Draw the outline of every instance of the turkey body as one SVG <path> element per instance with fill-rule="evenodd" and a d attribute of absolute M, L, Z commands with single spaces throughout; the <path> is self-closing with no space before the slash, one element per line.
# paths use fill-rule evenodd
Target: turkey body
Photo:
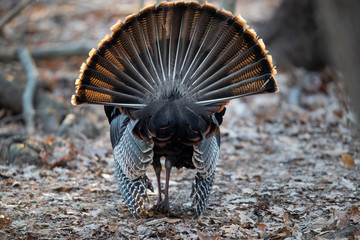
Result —
<path fill-rule="evenodd" d="M 219 127 L 225 112 L 225 106 L 232 99 L 255 94 L 278 92 L 278 87 L 274 75 L 276 71 L 261 39 L 257 38 L 256 33 L 247 26 L 245 20 L 224 10 L 218 10 L 209 4 L 201 5 L 196 2 L 163 2 L 158 6 L 152 5 L 126 18 L 125 23 L 119 22 L 112 27 L 113 36 L 106 36 L 97 49 L 93 49 L 88 60 L 83 64 L 80 75 L 76 82 L 76 93 L 71 100 L 74 105 L 88 103 L 105 105 L 105 112 L 110 124 L 110 135 L 113 148 L 118 183 L 126 205 L 134 216 L 142 216 L 147 214 L 150 202 L 147 192 L 154 189 L 146 173 L 152 165 L 157 176 L 158 198 L 155 209 L 165 213 L 170 212 L 169 195 L 169 181 L 172 168 L 194 168 L 196 172 L 191 194 L 197 217 L 205 210 L 215 174 L 216 163 L 219 157 L 220 141 Z M 160 176 L 162 169 L 160 157 L 165 157 L 165 197 L 162 197 Z"/>

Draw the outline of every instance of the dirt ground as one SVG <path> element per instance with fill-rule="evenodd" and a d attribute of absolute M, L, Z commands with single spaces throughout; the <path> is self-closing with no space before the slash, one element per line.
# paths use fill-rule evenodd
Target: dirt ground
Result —
<path fill-rule="evenodd" d="M 23 135 L 24 125 L 22 121 L 15 121 L 10 111 L 1 108 L 0 127 L 1 152 L 0 157 L 0 239 L 248 239 L 360 239 L 360 176 L 359 141 L 354 126 L 354 117 L 347 107 L 342 85 L 334 68 L 311 72 L 297 68 L 278 68 L 279 94 L 255 96 L 233 101 L 229 104 L 221 130 L 221 151 L 208 208 L 200 218 L 195 219 L 191 205 L 190 190 L 195 172 L 187 169 L 173 170 L 170 183 L 171 207 L 177 214 L 166 216 L 150 211 L 151 218 L 137 219 L 132 216 L 125 206 L 119 191 L 115 177 L 113 158 L 109 135 L 109 127 L 101 106 L 71 106 L 69 102 L 81 62 L 87 57 L 71 57 L 64 59 L 36 60 L 41 81 L 45 82 L 56 99 L 64 104 L 68 110 L 64 115 L 65 119 L 56 133 L 44 133 L 39 131 L 30 138 Z M 27 21 L 26 30 L 22 31 L 23 42 L 33 50 L 50 43 L 54 44 L 80 42 L 95 47 L 115 21 L 138 9 L 131 1 L 125 1 L 120 5 L 112 1 L 96 1 L 93 5 L 83 1 L 66 1 L 59 3 L 41 1 L 30 6 L 4 28 L 4 36 L 19 39 L 20 34 L 17 30 Z M 257 24 L 272 14 L 262 14 L 263 8 L 258 8 L 250 1 L 239 1 L 237 10 L 249 8 L 246 18 Z M 23 78 L 18 61 L 0 62 L 5 75 L 9 79 Z M 279 1 L 265 1 L 269 9 L 276 7 Z M 156 180 L 154 172 L 150 170 L 148 175 L 155 187 Z M 152 203 L 156 201 L 157 188 L 150 196 Z M 10 0 L 1 8 L 2 14 L 11 4 Z M 0 47 L 4 48 L 9 42 L 1 39 Z"/>

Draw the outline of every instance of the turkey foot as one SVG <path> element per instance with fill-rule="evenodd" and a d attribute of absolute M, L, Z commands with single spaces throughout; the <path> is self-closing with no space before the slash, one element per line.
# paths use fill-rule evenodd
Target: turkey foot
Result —
<path fill-rule="evenodd" d="M 165 200 L 163 201 L 158 204 L 154 206 L 154 210 L 161 213 L 165 214 L 170 213 L 170 206 L 169 201 L 165 201 Z"/>

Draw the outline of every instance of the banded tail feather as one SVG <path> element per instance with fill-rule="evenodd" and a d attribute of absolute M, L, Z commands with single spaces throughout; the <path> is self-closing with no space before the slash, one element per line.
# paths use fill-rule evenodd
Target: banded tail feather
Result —
<path fill-rule="evenodd" d="M 206 141 L 215 142 L 219 145 L 219 129 L 226 106 L 232 99 L 257 94 L 278 92 L 278 86 L 274 77 L 276 70 L 263 42 L 240 15 L 234 16 L 229 12 L 206 3 L 202 5 L 194 1 L 188 2 L 164 2 L 158 5 L 151 5 L 127 17 L 124 22 L 119 21 L 111 28 L 112 34 L 107 36 L 99 43 L 98 48 L 90 51 L 89 57 L 81 68 L 79 77 L 76 81 L 76 91 L 72 98 L 72 105 L 87 104 L 97 104 L 106 105 L 105 110 L 111 125 L 111 138 L 114 149 L 122 149 L 120 154 L 116 154 L 115 159 L 121 170 L 117 170 L 122 193 L 127 198 L 126 203 L 133 214 L 137 216 L 143 207 L 137 208 L 133 206 L 143 206 L 145 200 L 138 196 L 144 196 L 146 187 L 141 187 L 142 193 L 136 197 L 127 192 L 124 181 L 140 186 L 135 177 L 143 178 L 147 169 L 151 164 L 159 168 L 159 155 L 170 159 L 166 165 L 168 177 L 172 166 L 197 168 L 198 174 L 195 183 L 202 184 L 194 187 L 194 202 L 199 216 L 204 209 L 211 189 L 219 148 L 212 147 L 211 150 L 199 151 Z M 151 150 L 144 152 L 140 151 L 141 141 L 151 145 Z M 119 148 L 120 144 L 127 144 L 125 148 Z M 168 202 L 160 209 L 167 209 Z M 136 138 L 128 137 L 132 133 Z M 169 201 L 166 193 L 165 200 Z"/>
<path fill-rule="evenodd" d="M 113 36 L 106 36 L 100 44 L 98 50 L 92 50 L 88 59 L 82 68 L 80 76 L 76 83 L 77 89 L 72 101 L 74 105 L 85 103 L 94 103 L 141 109 L 153 101 L 162 97 L 158 93 L 161 88 L 173 88 L 181 86 L 183 91 L 187 91 L 196 103 L 203 106 L 210 104 L 223 102 L 246 95 L 267 92 L 278 92 L 275 76 L 276 71 L 261 39 L 258 39 L 256 33 L 246 25 L 246 21 L 238 15 L 234 17 L 231 13 L 224 10 L 219 10 L 208 4 L 202 6 L 195 2 L 163 2 L 158 7 L 152 5 L 126 18 L 125 23 L 119 22 L 111 28 Z M 222 94 L 214 95 L 210 98 L 203 95 L 220 90 Z M 223 91 L 226 86 L 228 91 Z M 129 94 L 134 98 L 129 98 Z"/>

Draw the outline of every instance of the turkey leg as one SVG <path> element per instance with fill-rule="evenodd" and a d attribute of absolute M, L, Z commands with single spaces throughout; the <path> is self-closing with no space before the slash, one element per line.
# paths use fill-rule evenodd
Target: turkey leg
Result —
<path fill-rule="evenodd" d="M 161 202 L 157 205 L 156 210 L 162 213 L 167 213 L 170 211 L 169 196 L 169 185 L 170 175 L 172 167 L 172 163 L 171 159 L 167 158 L 165 162 L 166 175 L 165 190 L 165 196 L 164 201 Z"/>
<path fill-rule="evenodd" d="M 156 205 L 158 205 L 160 204 L 162 200 L 161 189 L 161 178 L 160 180 L 161 172 L 162 168 L 160 160 L 160 157 L 156 156 L 155 158 L 154 156 L 154 160 L 153 164 L 157 180 L 158 194 L 157 202 Z"/>

